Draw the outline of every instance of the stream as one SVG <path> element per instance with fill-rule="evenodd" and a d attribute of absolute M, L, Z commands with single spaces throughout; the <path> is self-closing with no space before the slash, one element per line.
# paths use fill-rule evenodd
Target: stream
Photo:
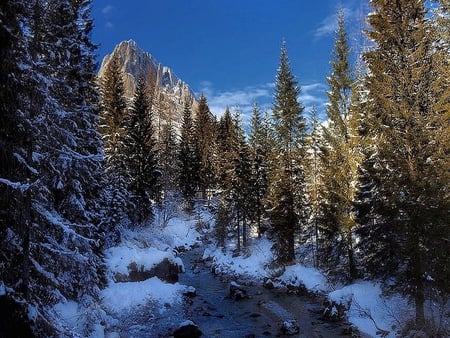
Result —
<path fill-rule="evenodd" d="M 349 325 L 345 323 L 334 323 L 325 321 L 321 319 L 322 306 L 317 298 L 308 295 L 300 296 L 287 293 L 287 289 L 268 289 L 256 284 L 244 286 L 249 299 L 234 300 L 229 297 L 230 281 L 225 281 L 211 273 L 209 265 L 201 260 L 203 248 L 196 248 L 179 254 L 185 266 L 185 272 L 179 274 L 179 283 L 188 286 L 193 286 L 196 290 L 196 297 L 184 296 L 184 301 L 180 304 L 166 304 L 162 307 L 152 303 L 133 308 L 121 313 L 116 323 L 114 331 L 105 334 L 105 338 L 157 338 L 170 337 L 183 321 L 190 320 L 196 324 L 203 333 L 202 337 L 209 338 L 228 338 L 284 337 L 281 331 L 281 326 L 284 320 L 295 320 L 300 328 L 300 332 L 290 337 L 318 338 L 349 337 L 364 337 L 357 334 L 351 335 L 348 331 Z M 234 281 L 240 283 L 239 279 Z"/>
<path fill-rule="evenodd" d="M 203 249 L 197 248 L 180 254 L 185 266 L 185 273 L 179 274 L 179 283 L 195 287 L 197 293 L 195 297 L 185 297 L 185 301 L 181 304 L 172 306 L 166 305 L 163 311 L 156 313 L 150 304 L 138 309 L 134 309 L 120 318 L 121 328 L 120 337 L 132 337 L 136 338 L 153 337 L 170 337 L 179 324 L 186 320 L 191 320 L 198 326 L 206 338 L 283 337 L 280 330 L 281 324 L 284 320 L 295 319 L 300 327 L 300 332 L 290 337 L 306 337 L 310 338 L 319 337 L 329 338 L 338 337 L 351 337 L 343 332 L 349 325 L 341 323 L 332 323 L 321 320 L 321 305 L 315 300 L 308 296 L 287 295 L 286 290 L 276 289 L 269 290 L 259 285 L 244 286 L 250 298 L 236 301 L 228 297 L 230 282 L 225 282 L 210 272 L 210 268 L 201 261 Z"/>

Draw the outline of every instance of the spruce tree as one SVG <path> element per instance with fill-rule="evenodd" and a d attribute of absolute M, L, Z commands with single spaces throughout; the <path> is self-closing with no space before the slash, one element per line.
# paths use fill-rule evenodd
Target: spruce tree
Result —
<path fill-rule="evenodd" d="M 249 221 L 251 220 L 254 209 L 254 197 L 251 193 L 251 189 L 253 185 L 251 178 L 251 166 L 248 147 L 245 138 L 244 132 L 240 125 L 240 114 L 238 109 L 236 109 L 233 123 L 234 127 L 234 132 L 236 139 L 236 150 L 233 154 L 232 167 L 230 171 L 231 186 L 229 192 L 236 216 L 237 240 L 237 250 L 240 251 L 241 247 L 241 243 L 240 239 L 242 238 L 242 246 L 247 249 L 248 245 L 248 237 Z"/>
<path fill-rule="evenodd" d="M 304 232 L 304 236 L 310 241 L 313 261 L 315 267 L 319 267 L 319 259 L 318 255 L 319 249 L 319 231 L 321 218 L 323 219 L 320 206 L 321 205 L 320 192 L 323 188 L 323 179 L 321 167 L 321 148 L 323 144 L 322 130 L 322 126 L 319 119 L 317 107 L 313 106 L 310 113 L 309 120 L 309 126 L 310 132 L 307 138 L 307 144 L 308 150 L 306 156 L 307 160 L 306 171 L 306 188 L 308 199 L 309 220 L 308 225 Z"/>
<path fill-rule="evenodd" d="M 331 75 L 327 78 L 330 89 L 328 93 L 329 103 L 327 107 L 328 125 L 323 130 L 323 136 L 324 142 L 321 154 L 323 182 L 321 192 L 320 212 L 321 216 L 320 227 L 320 257 L 322 266 L 336 275 L 344 275 L 346 280 L 350 282 L 357 277 L 354 249 L 354 231 L 355 223 L 352 208 L 354 200 L 355 189 L 354 185 L 356 178 L 359 159 L 357 154 L 358 148 L 357 134 L 352 129 L 351 121 L 353 117 L 350 110 L 351 100 L 351 92 L 354 80 L 349 60 L 350 52 L 348 45 L 343 11 L 338 13 L 338 29 L 336 33 Z"/>
<path fill-rule="evenodd" d="M 4 130 L 9 138 L 22 134 L 23 140 L 15 140 L 13 162 L 5 162 L 1 174 L 2 190 L 6 184 L 12 207 L 17 207 L 16 213 L 7 212 L 6 237 L 2 237 L 2 251 L 16 267 L 1 266 L 8 271 L 1 274 L 3 281 L 8 288 L 8 297 L 22 304 L 27 304 L 35 309 L 33 317 L 34 331 L 39 336 L 58 335 L 64 329 L 49 326 L 53 304 L 69 299 L 92 304 L 98 299 L 98 288 L 104 282 L 101 255 L 100 217 L 98 201 L 102 195 L 98 183 L 101 172 L 100 138 L 96 131 L 96 92 L 92 81 L 94 77 L 94 48 L 88 37 L 92 27 L 89 15 L 90 1 L 85 1 L 72 4 L 67 1 L 37 3 L 8 2 L 1 10 L 1 28 L 7 28 L 6 41 L 13 41 L 8 34 L 13 34 L 16 45 L 5 45 L 5 66 L 10 67 L 8 86 L 20 100 L 11 99 L 1 105 L 9 112 L 21 113 L 3 127 L 0 139 L 4 141 Z M 86 318 L 87 327 L 83 333 L 87 335 L 92 331 L 90 316 L 96 314 L 93 310 Z M 8 94 L 1 76 L 1 95 L 5 98 Z M 15 68 L 9 57 L 14 55 L 21 68 Z M 14 166 L 14 177 L 7 174 Z M 18 215 L 17 221 L 11 222 Z M 21 24 L 15 27 L 14 22 Z"/>
<path fill-rule="evenodd" d="M 251 189 L 251 193 L 254 198 L 254 209 L 253 220 L 255 221 L 258 235 L 258 237 L 261 237 L 263 230 L 263 221 L 266 216 L 266 203 L 269 181 L 268 182 L 269 168 L 269 151 L 270 147 L 268 121 L 262 115 L 258 105 L 254 103 L 251 118 L 249 141 L 249 152 L 251 168 L 251 180 L 252 184 Z"/>
<path fill-rule="evenodd" d="M 199 101 L 195 122 L 195 132 L 196 146 L 199 152 L 200 165 L 199 170 L 199 188 L 202 193 L 202 197 L 206 198 L 206 191 L 215 187 L 215 181 L 216 149 L 216 144 L 215 140 L 216 136 L 216 123 L 209 109 L 206 98 L 203 94 Z"/>
<path fill-rule="evenodd" d="M 441 281 L 443 266 L 448 266 L 448 254 L 435 248 L 447 248 L 449 210 L 448 185 L 448 175 L 443 173 L 441 163 L 448 169 L 448 142 L 441 142 L 448 129 L 448 113 L 438 102 L 448 102 L 448 94 L 434 87 L 439 78 L 435 63 L 436 51 L 432 31 L 426 18 L 425 1 L 405 1 L 387 2 L 373 0 L 374 13 L 369 17 L 370 29 L 367 34 L 375 43 L 374 48 L 364 54 L 370 72 L 367 79 L 369 122 L 370 137 L 376 138 L 376 151 L 366 162 L 366 182 L 370 183 L 372 196 L 365 204 L 363 199 L 358 211 L 360 219 L 370 221 L 362 225 L 361 232 L 365 234 L 361 242 L 364 263 L 369 267 L 368 272 L 372 276 L 381 277 L 391 288 L 407 295 L 415 304 L 415 321 L 418 326 L 423 327 L 425 320 L 425 302 L 429 288 L 444 291 Z M 438 236 L 436 230 L 442 233 Z"/>
<path fill-rule="evenodd" d="M 179 146 L 178 163 L 179 167 L 178 174 L 178 185 L 185 202 L 187 210 L 191 210 L 193 207 L 193 200 L 198 187 L 199 187 L 199 168 L 200 164 L 199 153 L 194 136 L 194 122 L 192 116 L 192 106 L 189 100 L 185 100 Z"/>
<path fill-rule="evenodd" d="M 305 122 L 302 114 L 304 109 L 298 101 L 300 90 L 290 68 L 286 46 L 283 41 L 280 58 L 280 66 L 277 73 L 275 87 L 275 99 L 273 107 L 273 118 L 275 139 L 276 143 L 272 153 L 273 166 L 271 171 L 270 200 L 272 209 L 271 217 L 276 237 L 277 255 L 280 263 L 292 262 L 295 258 L 295 233 L 304 222 L 305 201 L 304 196 L 304 173 L 303 162 L 304 154 Z"/>
<path fill-rule="evenodd" d="M 155 149 L 154 129 L 152 123 L 152 115 L 149 104 L 145 81 L 142 77 L 138 80 L 131 108 L 130 109 L 125 127 L 125 136 L 123 148 L 127 177 L 128 190 L 132 193 L 135 206 L 135 212 L 138 223 L 152 219 L 153 215 L 151 203 L 151 198 L 156 198 L 158 179 L 157 163 L 156 158 Z"/>
<path fill-rule="evenodd" d="M 220 118 L 217 128 L 217 150 L 218 154 L 217 165 L 217 177 L 218 187 L 222 190 L 222 194 L 226 196 L 226 198 L 230 198 L 230 191 L 232 188 L 232 177 L 234 165 L 234 159 L 236 158 L 238 150 L 238 131 L 234 120 L 228 107 L 227 107 L 224 113 Z"/>
<path fill-rule="evenodd" d="M 120 224 L 127 220 L 127 209 L 130 199 L 126 181 L 126 168 L 124 160 L 124 153 L 123 144 L 125 137 L 125 129 L 126 103 L 124 95 L 124 84 L 123 76 L 117 56 L 113 55 L 101 79 L 100 88 L 101 100 L 99 118 L 99 130 L 102 136 L 104 151 L 105 171 L 107 183 L 107 194 L 105 215 L 108 232 L 112 241 L 118 240 L 118 230 L 114 226 Z"/>

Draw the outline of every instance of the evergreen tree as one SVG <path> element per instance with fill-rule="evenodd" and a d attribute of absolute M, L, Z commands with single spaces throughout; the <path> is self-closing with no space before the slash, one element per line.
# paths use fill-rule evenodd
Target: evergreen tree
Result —
<path fill-rule="evenodd" d="M 268 179 L 269 173 L 269 158 L 268 160 L 270 146 L 268 120 L 263 117 L 257 104 L 255 104 L 252 111 L 249 140 L 249 152 L 251 168 L 251 179 L 252 183 L 251 190 L 251 194 L 254 198 L 254 216 L 253 218 L 256 223 L 258 237 L 261 237 L 263 230 L 262 222 L 266 214 L 266 208 L 265 201 L 267 197 L 268 187 L 269 183 Z"/>
<path fill-rule="evenodd" d="M 135 212 L 137 217 L 137 221 L 140 222 L 153 218 L 153 214 L 151 204 L 151 198 L 155 198 L 158 191 L 157 187 L 158 175 L 156 159 L 156 155 L 154 152 L 155 145 L 154 130 L 152 123 L 152 114 L 150 109 L 147 94 L 145 80 L 141 77 L 138 81 L 131 108 L 128 115 L 128 120 L 125 127 L 125 137 L 123 149 L 127 174 L 128 190 L 132 193 L 135 204 Z"/>
<path fill-rule="evenodd" d="M 185 100 L 181 132 L 181 136 L 179 144 L 178 165 L 179 163 L 178 181 L 178 185 L 184 198 L 188 210 L 191 210 L 193 206 L 193 199 L 198 186 L 199 186 L 199 166 L 200 164 L 199 153 L 194 136 L 194 122 L 192 116 L 192 108 L 191 103 L 187 100 Z"/>
<path fill-rule="evenodd" d="M 321 154 L 322 167 L 323 171 L 322 175 L 323 181 L 320 200 L 321 218 L 320 230 L 321 266 L 337 275 L 344 275 L 347 281 L 352 281 L 357 275 L 354 248 L 354 237 L 353 233 L 355 224 L 352 208 L 354 200 L 355 188 L 354 184 L 356 179 L 359 158 L 357 153 L 358 149 L 357 133 L 352 130 L 351 120 L 353 119 L 350 108 L 351 100 L 351 92 L 354 80 L 349 62 L 350 51 L 348 45 L 343 12 L 341 10 L 338 14 L 338 28 L 336 35 L 332 64 L 332 74 L 327 78 L 330 89 L 328 93 L 329 104 L 327 110 L 329 125 L 323 129 L 324 144 Z"/>
<path fill-rule="evenodd" d="M 234 126 L 237 144 L 236 143 L 237 148 L 233 155 L 233 166 L 230 173 L 231 185 L 229 192 L 234 209 L 236 213 L 237 241 L 237 247 L 238 253 L 241 249 L 241 243 L 240 239 L 242 236 L 242 244 L 245 249 L 248 245 L 248 231 L 249 221 L 251 221 L 254 204 L 254 196 L 252 196 L 251 191 L 253 184 L 251 180 L 251 166 L 248 147 L 243 130 L 240 125 L 240 114 L 238 109 L 236 109 L 233 124 Z"/>
<path fill-rule="evenodd" d="M 319 224 L 322 218 L 320 207 L 321 201 L 320 196 L 320 192 L 323 188 L 323 179 L 321 167 L 321 148 L 323 144 L 322 127 L 319 120 L 317 108 L 313 106 L 310 114 L 309 123 L 310 132 L 307 139 L 308 150 L 306 156 L 308 165 L 306 167 L 306 185 L 309 207 L 309 220 L 308 225 L 303 234 L 310 239 L 314 265 L 315 267 L 319 266 L 318 260 L 319 244 Z"/>
<path fill-rule="evenodd" d="M 367 35 L 375 42 L 375 47 L 364 55 L 370 72 L 367 80 L 370 137 L 376 137 L 376 151 L 366 162 L 365 185 L 371 184 L 371 199 L 361 200 L 358 212 L 360 220 L 370 220 L 362 225 L 361 232 L 364 236 L 361 241 L 364 263 L 368 266 L 370 275 L 383 278 L 392 288 L 409 296 L 415 305 L 416 313 L 415 319 L 418 326 L 423 327 L 425 318 L 424 307 L 427 289 L 431 287 L 443 291 L 442 276 L 443 266 L 448 266 L 448 251 L 434 248 L 448 248 L 447 238 L 449 213 L 448 180 L 448 152 L 449 142 L 442 142 L 443 134 L 448 136 L 448 110 L 438 102 L 448 102 L 448 94 L 440 89 L 436 91 L 437 72 L 443 69 L 436 69 L 436 49 L 433 43 L 433 33 L 426 18 L 425 1 L 404 1 L 389 2 L 372 0 L 374 12 L 369 18 L 370 30 Z"/>
<path fill-rule="evenodd" d="M 6 294 L 7 298 L 18 305 L 19 309 L 5 308 L 3 300 L 1 305 L 2 311 L 5 315 L 5 323 L 11 326 L 5 328 L 6 334 L 15 334 L 21 323 L 17 323 L 17 319 L 25 316 L 26 310 L 24 304 L 30 297 L 30 234 L 33 218 L 31 200 L 33 184 L 36 179 L 32 154 L 34 146 L 32 122 L 38 108 L 45 99 L 43 87 L 38 75 L 33 72 L 31 57 L 24 30 L 24 21 L 30 17 L 31 10 L 26 7 L 24 1 L 9 1 L 0 3 L 0 54 L 2 61 L 0 67 L 0 239 L 1 243 L 0 268 L 0 284 L 14 291 Z M 25 336 L 29 330 L 24 326 Z"/>
<path fill-rule="evenodd" d="M 11 94 L 3 85 L 7 83 L 19 100 L 12 98 L 1 105 L 13 119 L 1 129 L 1 142 L 21 134 L 23 140 L 15 140 L 16 146 L 11 148 L 13 160 L 2 165 L 1 188 L 9 190 L 11 206 L 18 208 L 16 213 L 7 212 L 5 233 L 2 227 L 2 259 L 7 256 L 6 272 L 1 274 L 3 283 L 8 287 L 8 297 L 17 302 L 30 305 L 35 309 L 33 319 L 35 333 L 39 336 L 52 336 L 65 329 L 59 327 L 53 328 L 48 325 L 53 303 L 69 299 L 94 304 L 98 296 L 98 287 L 102 285 L 104 277 L 101 258 L 100 217 L 98 201 L 101 196 L 101 188 L 98 183 L 101 172 L 100 138 L 96 131 L 96 92 L 92 81 L 94 77 L 94 48 L 89 39 L 92 22 L 89 16 L 90 2 L 49 1 L 44 3 L 39 1 L 32 3 L 8 2 L 1 10 L 1 33 L 6 28 L 5 42 L 15 40 L 15 46 L 5 44 L 5 66 L 9 68 L 8 83 L 1 76 L 1 92 L 2 98 Z M 16 57 L 17 68 L 9 58 L 12 54 Z M 88 335 L 93 329 L 88 325 L 83 333 Z M 12 177 L 8 173 L 14 166 L 16 171 Z M 11 159 L 7 149 L 4 158 Z M 12 222 L 14 217 L 18 217 L 16 226 Z M 18 267 L 9 267 L 10 262 Z M 86 316 L 96 315 L 94 311 Z"/>
<path fill-rule="evenodd" d="M 199 187 L 204 199 L 206 197 L 206 193 L 208 189 L 214 188 L 215 184 L 215 179 L 216 147 L 215 143 L 216 123 L 209 109 L 206 98 L 203 94 L 199 101 L 195 122 L 195 134 L 196 146 L 199 152 L 200 165 L 199 170 Z"/>
<path fill-rule="evenodd" d="M 125 127 L 126 105 L 124 94 L 124 83 L 119 61 L 114 54 L 104 72 L 100 85 L 100 92 L 101 96 L 99 130 L 102 136 L 103 142 L 105 162 L 105 171 L 107 183 L 107 198 L 106 202 L 107 208 L 105 218 L 105 222 L 108 227 L 108 232 L 112 237 L 112 241 L 117 240 L 118 236 L 117 229 L 114 229 L 115 225 L 120 224 L 127 219 L 127 209 L 130 199 L 126 181 L 126 168 L 124 159 L 123 144 L 125 137 Z"/>
<path fill-rule="evenodd" d="M 234 160 L 238 151 L 238 131 L 235 122 L 228 107 L 227 107 L 224 113 L 219 120 L 217 128 L 217 150 L 218 154 L 217 165 L 217 178 L 218 186 L 222 191 L 226 198 L 230 198 L 230 192 L 232 188 L 232 177 L 234 165 Z"/>
<path fill-rule="evenodd" d="M 304 199 L 304 172 L 303 165 L 304 151 L 305 123 L 302 114 L 304 109 L 297 100 L 300 90 L 290 68 L 286 46 L 283 41 L 280 58 L 280 66 L 276 77 L 275 92 L 275 100 L 273 108 L 273 114 L 274 130 L 276 143 L 272 154 L 274 163 L 271 174 L 270 201 L 272 208 L 271 217 L 277 241 L 278 260 L 282 263 L 287 263 L 295 260 L 295 233 L 304 222 L 304 213 L 306 203 Z"/>
<path fill-rule="evenodd" d="M 177 138 L 173 122 L 170 120 L 162 126 L 160 143 L 160 147 L 158 153 L 159 161 L 159 167 L 161 170 L 161 183 L 163 195 L 166 196 L 168 192 L 174 189 L 176 181 L 177 157 L 177 148 L 178 150 Z"/>

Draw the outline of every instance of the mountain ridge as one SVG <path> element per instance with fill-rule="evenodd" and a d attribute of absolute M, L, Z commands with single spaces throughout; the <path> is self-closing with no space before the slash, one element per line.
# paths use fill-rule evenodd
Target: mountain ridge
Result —
<path fill-rule="evenodd" d="M 149 88 L 152 99 L 152 109 L 156 114 L 155 118 L 158 118 L 158 124 L 172 122 L 177 130 L 180 127 L 184 105 L 186 99 L 190 101 L 194 109 L 198 103 L 194 93 L 188 84 L 179 78 L 170 67 L 164 65 L 157 61 L 154 56 L 150 53 L 141 49 L 134 40 L 130 39 L 116 45 L 112 52 L 104 57 L 98 75 L 100 81 L 104 72 L 112 57 L 116 56 L 119 61 L 124 78 L 124 89 L 125 95 L 129 102 L 133 99 L 137 81 L 141 75 Z"/>

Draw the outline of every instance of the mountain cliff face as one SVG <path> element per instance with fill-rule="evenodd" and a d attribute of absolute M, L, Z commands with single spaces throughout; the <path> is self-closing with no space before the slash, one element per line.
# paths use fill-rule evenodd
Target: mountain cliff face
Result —
<path fill-rule="evenodd" d="M 125 94 L 128 100 L 131 100 L 133 97 L 137 81 L 141 75 L 148 85 L 152 99 L 152 107 L 155 117 L 157 126 L 172 121 L 176 129 L 180 126 L 185 99 L 186 98 L 193 104 L 194 112 L 197 105 L 194 93 L 186 83 L 177 77 L 171 69 L 157 62 L 151 54 L 140 49 L 134 40 L 128 40 L 120 43 L 115 47 L 112 53 L 104 57 L 99 73 L 100 80 L 104 72 L 113 55 L 117 56 L 119 61 L 122 66 L 122 71 L 124 75 L 124 80 Z"/>

